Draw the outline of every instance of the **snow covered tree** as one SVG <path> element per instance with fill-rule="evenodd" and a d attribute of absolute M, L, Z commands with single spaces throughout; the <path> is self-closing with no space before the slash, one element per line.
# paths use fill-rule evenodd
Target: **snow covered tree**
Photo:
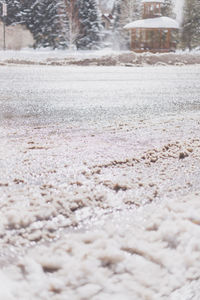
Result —
<path fill-rule="evenodd" d="M 114 6 L 114 15 L 115 19 L 114 30 L 115 34 L 116 44 L 118 43 L 119 47 L 124 49 L 129 48 L 129 40 L 130 40 L 129 36 L 129 32 L 123 29 L 123 28 L 126 24 L 134 21 L 141 18 L 141 6 L 140 4 L 141 0 L 117 0 Z"/>
<path fill-rule="evenodd" d="M 200 1 L 198 0 L 185 0 L 183 11 L 182 33 L 181 36 L 181 45 L 183 48 L 187 48 L 190 50 L 199 46 L 200 46 Z"/>
<path fill-rule="evenodd" d="M 176 17 L 176 15 L 174 9 L 174 4 L 173 0 L 164 0 L 164 2 L 161 7 L 161 13 L 164 17 L 165 16 L 175 19 Z M 173 43 L 174 47 L 175 48 L 176 48 L 179 41 L 179 32 L 177 30 L 173 30 L 171 33 L 171 43 Z M 166 35 L 164 34 L 162 38 L 163 42 L 163 44 L 165 43 Z"/>
<path fill-rule="evenodd" d="M 176 16 L 174 12 L 174 4 L 172 0 L 164 0 L 164 3 L 162 5 L 161 12 L 163 16 L 171 17 L 172 18 L 176 18 Z"/>
<path fill-rule="evenodd" d="M 96 0 L 6 0 L 8 7 L 8 15 L 5 21 L 7 25 L 16 24 L 21 24 L 26 26 L 31 32 L 35 40 L 35 47 L 67 48 L 74 49 L 75 46 L 80 49 L 97 49 L 100 47 L 101 37 L 101 32 L 102 28 L 99 8 Z"/>
<path fill-rule="evenodd" d="M 16 24 L 20 23 L 21 19 L 20 10 L 20 0 L 6 0 L 5 2 L 7 5 L 7 17 L 5 17 L 6 26 L 7 25 Z"/>
<path fill-rule="evenodd" d="M 56 0 L 42 0 L 38 1 L 38 0 L 32 2 L 28 0 L 22 7 L 22 11 L 24 15 L 24 23 L 29 29 L 33 35 L 35 40 L 35 47 L 47 47 L 56 48 L 67 47 L 63 31 L 63 27 L 61 25 L 61 19 L 63 7 L 61 2 Z"/>
<path fill-rule="evenodd" d="M 114 4 L 113 10 L 112 12 L 114 19 L 113 32 L 114 30 L 113 41 L 113 47 L 115 48 L 119 48 L 120 46 L 120 34 L 121 30 L 120 26 L 121 12 L 121 1 L 123 0 L 116 0 Z"/>
<path fill-rule="evenodd" d="M 79 36 L 77 40 L 77 48 L 80 49 L 88 50 L 95 49 L 99 49 L 101 45 L 101 35 L 102 27 L 101 22 L 100 13 L 97 1 L 95 0 L 77 0 L 77 4 L 79 8 L 79 23 L 80 29 Z"/>
<path fill-rule="evenodd" d="M 32 26 L 32 24 L 34 25 L 35 10 L 33 9 L 38 6 L 36 5 L 38 1 L 36 0 L 21 0 L 20 3 L 20 23 L 26 25 L 27 29 L 28 28 Z"/>

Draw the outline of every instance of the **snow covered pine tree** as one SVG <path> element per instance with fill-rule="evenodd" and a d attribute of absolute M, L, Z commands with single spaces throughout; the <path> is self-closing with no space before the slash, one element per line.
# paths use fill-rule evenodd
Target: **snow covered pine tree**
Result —
<path fill-rule="evenodd" d="M 200 47 L 200 0 L 185 0 L 185 2 L 183 10 L 183 19 L 182 28 L 181 41 L 181 45 L 183 49 L 187 48 L 190 50 L 197 47 Z"/>
<path fill-rule="evenodd" d="M 165 16 L 175 19 L 176 17 L 175 11 L 174 8 L 174 4 L 173 0 L 164 0 L 164 2 L 161 7 L 161 13 L 164 17 Z M 171 43 L 173 44 L 173 48 L 177 48 L 177 46 L 179 42 L 179 31 L 177 30 L 173 30 L 171 33 Z M 163 40 L 166 39 L 166 35 L 163 35 Z"/>
<path fill-rule="evenodd" d="M 6 0 L 8 4 L 8 16 L 6 20 L 7 25 L 18 23 L 24 24 L 31 32 L 35 40 L 35 47 L 66 48 L 75 49 L 73 48 L 84 49 L 99 49 L 101 45 L 101 38 L 102 28 L 99 8 L 96 0 L 17 0 Z"/>
<path fill-rule="evenodd" d="M 120 24 L 121 8 L 121 0 L 116 0 L 114 4 L 114 5 L 112 13 L 114 18 L 114 26 L 113 24 L 114 35 L 113 44 L 114 48 L 119 48 L 120 46 Z"/>
<path fill-rule="evenodd" d="M 21 6 L 21 10 L 23 17 L 23 22 L 29 29 L 33 35 L 35 40 L 35 47 L 41 47 L 62 48 L 67 47 L 67 43 L 65 39 L 64 32 L 63 33 L 64 26 L 61 26 L 61 17 L 64 23 L 64 18 L 62 14 L 63 5 L 62 7 L 62 1 L 56 0 L 39 0 L 41 1 L 33 0 L 24 0 Z"/>
<path fill-rule="evenodd" d="M 77 0 L 78 5 L 79 9 L 79 23 L 80 29 L 79 36 L 77 40 L 77 48 L 85 50 L 98 49 L 101 47 L 101 36 L 102 28 L 100 14 L 99 8 L 96 0 Z"/>
<path fill-rule="evenodd" d="M 7 14 L 8 14 L 5 20 L 7 25 L 19 24 L 21 21 L 20 4 L 20 0 L 15 0 L 9 1 L 11 0 L 6 0 L 5 2 L 7 5 Z"/>

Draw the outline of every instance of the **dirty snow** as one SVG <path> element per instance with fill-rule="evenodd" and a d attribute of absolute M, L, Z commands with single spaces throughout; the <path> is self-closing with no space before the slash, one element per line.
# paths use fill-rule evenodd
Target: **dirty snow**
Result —
<path fill-rule="evenodd" d="M 125 68 L 121 67 L 47 67 L 3 66 L 1 72 L 0 100 L 1 104 L 0 122 L 0 196 L 0 253 L 1 279 L 0 299 L 7 300 L 47 299 L 60 300 L 91 299 L 95 300 L 116 299 L 160 299 L 180 300 L 199 299 L 200 257 L 199 241 L 200 235 L 200 220 L 198 212 L 200 208 L 200 129 L 199 97 L 200 81 L 200 70 L 198 66 L 172 67 Z"/>
<path fill-rule="evenodd" d="M 126 66 L 130 67 L 158 65 L 183 65 L 200 64 L 200 50 L 194 50 L 190 52 L 177 50 L 175 53 L 155 53 L 157 54 L 147 53 L 137 54 L 133 52 L 127 51 L 115 51 L 111 49 L 104 49 L 97 51 L 75 51 L 73 52 L 65 50 L 60 50 L 40 49 L 34 50 L 29 48 L 19 51 L 0 51 L 0 66 L 15 65 L 40 65 L 63 66 L 77 65 L 78 66 Z"/>

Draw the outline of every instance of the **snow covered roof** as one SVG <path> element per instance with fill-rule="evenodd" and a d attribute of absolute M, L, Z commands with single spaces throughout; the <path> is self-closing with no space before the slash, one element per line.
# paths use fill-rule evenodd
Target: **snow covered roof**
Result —
<path fill-rule="evenodd" d="M 164 3 L 164 0 L 143 0 L 140 2 L 145 3 Z"/>
<path fill-rule="evenodd" d="M 167 28 L 178 29 L 179 27 L 178 23 L 175 20 L 168 17 L 156 17 L 158 18 L 153 18 L 138 20 L 130 23 L 124 26 L 124 29 L 144 28 Z"/>

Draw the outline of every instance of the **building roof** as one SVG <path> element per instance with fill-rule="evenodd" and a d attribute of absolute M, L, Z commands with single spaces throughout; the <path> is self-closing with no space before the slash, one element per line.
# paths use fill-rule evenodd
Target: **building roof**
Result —
<path fill-rule="evenodd" d="M 168 17 L 156 17 L 158 18 L 153 18 L 138 20 L 130 23 L 124 26 L 124 29 L 144 28 L 163 28 L 167 28 L 178 29 L 179 27 L 178 23 L 175 20 Z"/>
<path fill-rule="evenodd" d="M 164 0 L 143 0 L 140 2 L 145 3 L 164 3 Z"/>

